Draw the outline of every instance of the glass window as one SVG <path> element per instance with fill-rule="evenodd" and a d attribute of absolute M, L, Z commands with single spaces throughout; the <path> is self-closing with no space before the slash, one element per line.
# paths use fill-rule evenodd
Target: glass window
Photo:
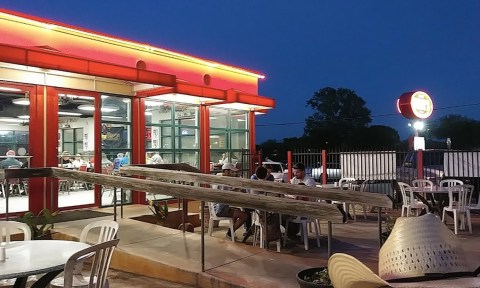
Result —
<path fill-rule="evenodd" d="M 246 149 L 248 146 L 248 132 L 240 131 L 232 131 L 231 134 L 231 143 L 230 148 L 233 149 Z"/>
<path fill-rule="evenodd" d="M 184 151 L 176 153 L 176 163 L 185 163 L 191 166 L 195 167 L 199 167 L 199 153 L 196 151 Z"/>
<path fill-rule="evenodd" d="M 248 112 L 240 111 L 233 111 L 231 112 L 230 123 L 231 123 L 230 128 L 233 129 L 248 129 Z"/>
<path fill-rule="evenodd" d="M 176 138 L 175 142 L 176 146 L 175 148 L 184 149 L 197 149 L 199 148 L 199 144 L 198 129 L 189 127 L 178 127 L 177 126 L 175 136 L 176 134 Z"/>
<path fill-rule="evenodd" d="M 210 108 L 210 127 L 213 128 L 222 128 L 224 129 L 228 127 L 228 120 L 227 122 L 228 116 L 228 110 L 224 109 Z"/>
<path fill-rule="evenodd" d="M 83 152 L 83 128 L 63 128 L 61 129 L 62 133 L 61 142 L 62 151 L 64 152 L 68 152 L 72 155 Z"/>
<path fill-rule="evenodd" d="M 249 149 L 249 142 L 248 119 L 249 112 L 236 110 L 224 109 L 219 109 L 212 107 L 209 109 L 210 113 L 210 156 L 211 158 L 210 169 L 213 173 L 218 172 L 223 162 L 229 162 L 241 167 L 241 149 Z"/>
<path fill-rule="evenodd" d="M 106 95 L 101 95 L 101 108 L 102 120 L 110 121 L 131 122 L 131 101 L 129 98 L 125 98 Z"/>
<path fill-rule="evenodd" d="M 73 142 L 74 140 L 74 130 L 72 129 L 64 129 L 63 132 L 63 141 L 66 142 Z"/>
<path fill-rule="evenodd" d="M 199 110 L 198 106 L 187 104 L 165 102 L 147 98 L 145 102 L 146 106 L 146 157 L 147 163 L 156 152 L 162 157 L 164 163 L 188 163 L 193 166 L 198 168 L 199 140 Z"/>
<path fill-rule="evenodd" d="M 102 126 L 102 149 L 127 149 L 131 148 L 130 139 L 131 136 L 130 125 L 124 124 L 120 124 L 104 123 Z"/>
<path fill-rule="evenodd" d="M 146 124 L 172 124 L 172 114 L 173 106 L 171 103 L 167 103 L 155 100 L 145 100 L 145 114 Z"/>
<path fill-rule="evenodd" d="M 172 142 L 173 141 L 172 136 L 172 127 L 161 127 L 160 131 L 161 131 L 160 135 L 161 139 L 160 145 L 161 143 L 161 148 L 166 149 L 170 149 L 173 147 Z"/>
<path fill-rule="evenodd" d="M 225 130 L 218 130 L 212 129 L 210 135 L 210 148 L 213 149 L 225 149 L 227 148 L 228 140 L 227 142 L 228 136 L 228 132 Z"/>

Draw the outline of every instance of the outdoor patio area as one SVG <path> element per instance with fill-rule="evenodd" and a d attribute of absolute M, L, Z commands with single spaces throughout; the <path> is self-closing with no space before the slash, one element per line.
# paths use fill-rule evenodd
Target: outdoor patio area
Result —
<path fill-rule="evenodd" d="M 205 236 L 205 272 L 202 272 L 201 261 L 201 237 L 198 227 L 195 233 L 187 233 L 128 218 L 151 213 L 145 205 L 124 206 L 124 219 L 117 219 L 120 226 L 118 235 L 120 242 L 111 266 L 115 270 L 111 275 L 111 287 L 267 287 L 298 287 L 295 277 L 296 273 L 305 268 L 326 265 L 328 260 L 327 249 L 326 224 L 321 224 L 321 247 L 317 248 L 314 234 L 310 236 L 310 249 L 306 252 L 301 240 L 290 242 L 277 253 L 275 243 L 271 242 L 269 251 L 251 245 L 252 237 L 244 244 L 226 239 L 225 235 L 227 222 L 220 222 L 220 228 L 215 229 L 213 237 Z M 332 252 L 344 252 L 357 257 L 376 273 L 379 246 L 378 237 L 377 213 L 369 213 L 367 220 L 357 216 L 357 222 L 350 221 L 346 224 L 333 224 Z M 472 213 L 473 234 L 461 230 L 457 237 L 470 256 L 468 260 L 473 263 L 476 259 L 480 259 L 480 247 L 478 243 L 480 236 L 480 215 Z M 93 218 L 59 223 L 54 226 L 58 237 L 78 237 L 82 228 L 88 223 L 103 218 Z M 139 277 L 139 281 L 132 285 L 133 278 L 126 276 L 116 270 L 121 270 L 149 277 Z M 389 215 L 396 216 L 400 214 L 400 210 L 388 210 Z M 453 230 L 453 220 L 448 219 L 447 226 Z M 113 208 L 95 209 L 104 212 L 112 212 Z M 152 278 L 162 279 L 170 282 L 160 282 Z M 241 236 L 243 231 L 238 230 L 236 235 Z M 112 215 L 102 219 L 113 219 Z M 171 282 L 184 284 L 179 286 Z"/>

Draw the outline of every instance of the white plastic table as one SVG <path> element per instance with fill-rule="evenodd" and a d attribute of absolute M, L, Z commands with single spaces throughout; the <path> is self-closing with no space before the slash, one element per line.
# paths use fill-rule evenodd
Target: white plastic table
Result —
<path fill-rule="evenodd" d="M 45 273 L 47 273 L 31 286 L 34 288 L 41 287 L 47 287 L 51 280 L 55 278 L 64 268 L 65 264 L 71 255 L 90 246 L 88 244 L 74 241 L 54 240 L 35 240 L 31 241 L 25 241 L 11 242 L 6 245 L 6 260 L 0 263 L 0 279 L 8 279 L 17 278 L 14 288 L 22 288 L 26 286 L 27 276 Z"/>

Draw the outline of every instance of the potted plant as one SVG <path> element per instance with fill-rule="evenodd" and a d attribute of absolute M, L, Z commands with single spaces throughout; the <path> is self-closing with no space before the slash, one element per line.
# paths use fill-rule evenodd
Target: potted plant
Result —
<path fill-rule="evenodd" d="M 150 200 L 148 200 L 148 206 L 150 210 L 151 210 L 155 217 L 158 225 L 162 225 L 163 226 L 166 219 L 168 215 L 168 206 L 166 201 L 164 201 L 164 203 L 163 207 L 159 206 L 157 202 Z"/>
<path fill-rule="evenodd" d="M 44 209 L 40 211 L 37 215 L 30 211 L 26 212 L 19 220 L 20 221 L 27 224 L 31 230 L 33 239 L 39 239 L 43 240 L 48 239 L 52 239 L 51 236 L 52 230 L 54 226 L 54 218 L 58 213 L 58 211 L 52 213 L 48 208 L 44 208 Z"/>
<path fill-rule="evenodd" d="M 312 287 L 323 288 L 334 288 L 330 280 L 327 267 L 316 267 L 314 268 L 309 268 L 298 272 L 296 278 L 297 278 L 297 282 L 301 288 L 308 288 Z"/>

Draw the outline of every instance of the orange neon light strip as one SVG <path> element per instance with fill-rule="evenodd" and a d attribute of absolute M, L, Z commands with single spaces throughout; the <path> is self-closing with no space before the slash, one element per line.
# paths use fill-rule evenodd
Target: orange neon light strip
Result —
<path fill-rule="evenodd" d="M 178 60 L 189 62 L 232 72 L 238 73 L 243 75 L 255 77 L 259 79 L 265 79 L 264 75 L 251 71 L 229 65 L 223 64 L 209 60 L 203 59 L 157 47 L 152 46 L 149 44 L 141 43 L 123 39 L 105 34 L 103 34 L 89 30 L 67 25 L 38 17 L 34 17 L 0 8 L 0 19 L 17 22 L 69 34 L 71 35 L 104 42 L 111 44 L 147 52 Z"/>

